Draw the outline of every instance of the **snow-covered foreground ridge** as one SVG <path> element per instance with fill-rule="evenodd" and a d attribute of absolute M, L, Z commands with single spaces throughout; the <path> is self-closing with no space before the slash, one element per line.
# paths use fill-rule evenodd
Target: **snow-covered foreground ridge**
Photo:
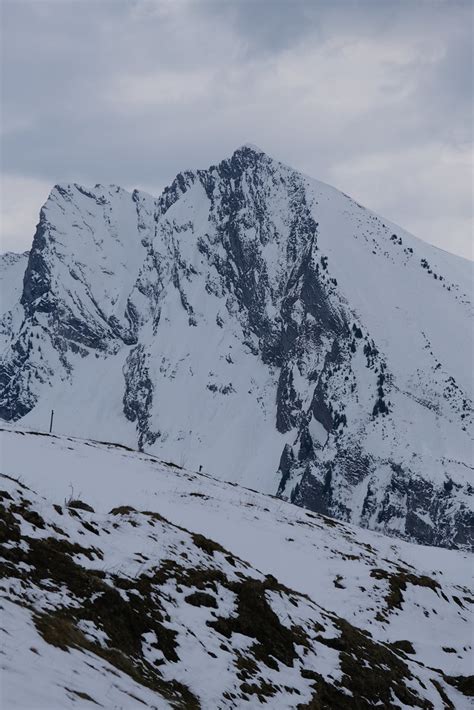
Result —
<path fill-rule="evenodd" d="M 51 409 L 55 409 L 55 432 L 121 442 L 193 468 L 204 470 L 324 513 L 371 528 L 428 544 L 469 549 L 474 528 L 472 502 L 472 263 L 429 246 L 367 210 L 333 188 L 299 174 L 253 147 L 245 146 L 214 167 L 181 173 L 158 199 L 135 190 L 132 194 L 114 186 L 87 189 L 76 184 L 56 186 L 42 210 L 30 255 L 4 256 L 0 271 L 4 315 L 0 329 L 3 349 L 0 361 L 0 418 L 38 429 L 47 428 Z"/>
<path fill-rule="evenodd" d="M 471 558 L 465 553 L 396 541 L 301 509 L 287 502 L 167 464 L 151 456 L 113 445 L 22 431 L 2 431 L 0 491 L 2 683 L 1 707 L 48 710 L 89 707 L 212 708 L 270 707 L 275 708 L 468 708 L 473 688 L 471 673 Z"/>

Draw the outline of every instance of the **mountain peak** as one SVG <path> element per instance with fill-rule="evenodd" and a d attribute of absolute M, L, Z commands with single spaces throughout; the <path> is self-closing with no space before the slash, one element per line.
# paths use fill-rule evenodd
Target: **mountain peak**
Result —
<path fill-rule="evenodd" d="M 254 144 L 250 143 L 245 143 L 235 149 L 232 157 L 240 157 L 244 156 L 248 157 L 252 156 L 253 159 L 257 159 L 262 156 L 272 159 L 273 158 L 263 150 Z"/>
<path fill-rule="evenodd" d="M 249 150 L 256 153 L 265 154 L 265 151 L 264 151 L 258 146 L 252 143 L 248 142 L 243 144 L 236 149 L 235 152 L 237 152 Z"/>

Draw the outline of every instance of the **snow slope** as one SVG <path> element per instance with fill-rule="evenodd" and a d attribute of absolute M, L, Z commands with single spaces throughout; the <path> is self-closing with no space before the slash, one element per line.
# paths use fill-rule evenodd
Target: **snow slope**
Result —
<path fill-rule="evenodd" d="M 19 430 L 1 431 L 1 492 L 2 580 L 0 587 L 2 614 L 2 701 L 5 708 L 83 708 L 98 703 L 105 707 L 213 707 L 338 708 L 384 707 L 469 708 L 472 645 L 472 557 L 462 552 L 409 544 L 311 513 L 278 499 L 165 463 L 151 456 L 115 445 Z"/>
<path fill-rule="evenodd" d="M 3 322 L 9 336 L 0 363 L 0 417 L 34 428 L 45 428 L 54 408 L 56 432 L 118 441 L 192 468 L 204 470 L 287 500 L 359 525 L 428 544 L 470 549 L 474 517 L 472 499 L 472 263 L 427 245 L 369 211 L 335 189 L 300 174 L 248 145 L 214 167 L 180 174 L 159 198 L 110 186 L 87 189 L 74 184 L 55 187 L 43 209 L 26 270 L 20 302 L 11 311 L 22 315 Z"/>

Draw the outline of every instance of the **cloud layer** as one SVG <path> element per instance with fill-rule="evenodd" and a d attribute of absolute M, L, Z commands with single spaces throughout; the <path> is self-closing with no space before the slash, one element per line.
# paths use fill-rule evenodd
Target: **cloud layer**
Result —
<path fill-rule="evenodd" d="M 19 250 L 29 247 L 40 207 L 51 185 L 62 181 L 114 183 L 158 193 L 182 169 L 206 166 L 230 154 L 238 145 L 249 141 L 303 172 L 335 185 L 364 204 L 440 247 L 472 258 L 471 142 L 472 138 L 472 3 L 437 0 L 338 1 L 272 0 L 3 0 L 2 167 L 2 227 L 4 247 Z"/>

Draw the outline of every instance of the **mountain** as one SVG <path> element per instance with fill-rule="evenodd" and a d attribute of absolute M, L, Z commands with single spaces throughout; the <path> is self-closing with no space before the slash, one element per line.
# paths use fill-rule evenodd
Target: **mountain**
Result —
<path fill-rule="evenodd" d="M 87 189 L 75 184 L 55 186 L 43 208 L 24 274 L 21 294 L 4 316 L 1 329 L 7 339 L 0 365 L 0 417 L 36 429 L 47 429 L 54 408 L 54 431 L 85 437 L 120 442 L 158 455 L 163 459 L 272 494 L 318 512 L 421 543 L 460 548 L 472 548 L 474 516 L 472 502 L 472 263 L 427 245 L 328 186 L 294 171 L 252 146 L 244 146 L 215 167 L 180 173 L 159 198 L 113 186 Z"/>
<path fill-rule="evenodd" d="M 123 446 L 13 429 L 1 431 L 2 473 L 0 477 L 0 587 L 2 659 L 2 707 L 17 710 L 43 707 L 52 710 L 94 707 L 147 708 L 236 708 L 353 709 L 414 707 L 435 710 L 468 710 L 473 692 L 472 663 L 472 607 L 470 558 L 468 553 L 410 544 L 306 511 L 282 500 L 180 468 Z"/>

